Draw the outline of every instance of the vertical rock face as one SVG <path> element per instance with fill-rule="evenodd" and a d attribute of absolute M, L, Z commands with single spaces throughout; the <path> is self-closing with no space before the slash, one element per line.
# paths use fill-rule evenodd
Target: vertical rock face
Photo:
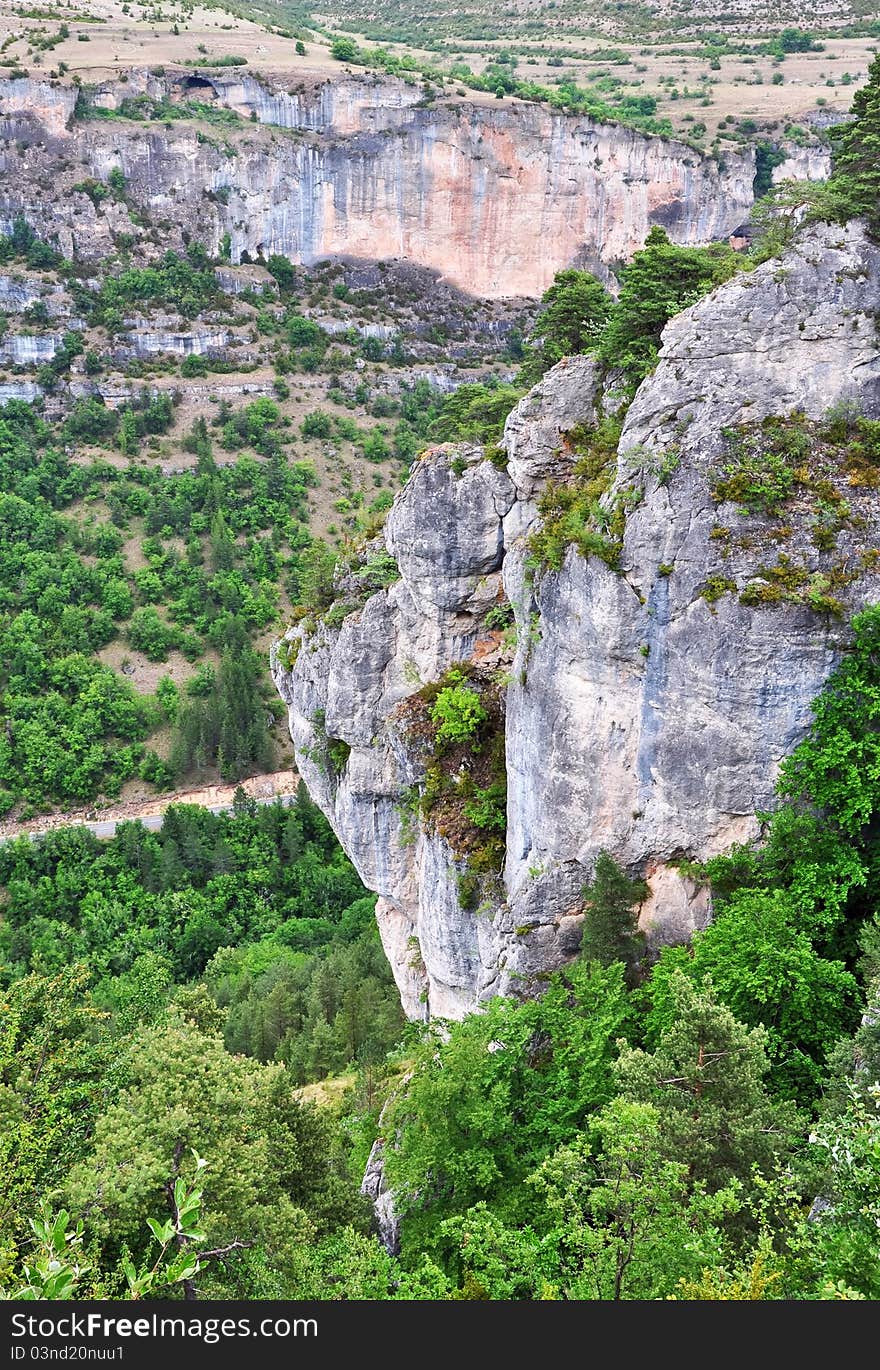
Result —
<path fill-rule="evenodd" d="M 51 334 L 37 335 L 19 334 L 10 336 L 0 341 L 0 359 L 13 364 L 32 367 L 51 361 L 61 346 L 63 339 L 61 334 Z"/>
<path fill-rule="evenodd" d="M 230 331 L 220 328 L 194 328 L 184 332 L 151 329 L 136 325 L 126 335 L 129 344 L 117 349 L 120 355 L 128 354 L 139 357 L 147 357 L 159 354 L 170 354 L 180 356 L 221 356 L 230 339 Z"/>
<path fill-rule="evenodd" d="M 112 234 L 131 231 L 125 206 L 113 202 L 97 211 L 85 194 L 72 191 L 85 174 L 104 181 L 113 168 L 122 168 L 133 204 L 173 233 L 185 230 L 216 251 L 227 232 L 232 256 L 280 253 L 304 264 L 334 254 L 371 259 L 404 258 L 437 270 L 462 289 L 484 297 L 539 296 L 562 266 L 588 265 L 605 274 L 639 248 L 652 224 L 661 224 L 677 243 L 700 243 L 726 237 L 752 206 L 753 154 L 728 154 L 724 168 L 685 144 L 519 102 L 480 103 L 448 98 L 426 106 L 419 90 L 391 78 L 342 76 L 290 94 L 247 76 L 161 78 L 134 71 L 126 83 L 101 87 L 89 96 L 93 105 L 124 112 L 124 101 L 146 95 L 222 105 L 242 116 L 242 122 L 206 137 L 187 124 L 84 119 L 74 113 L 74 90 L 32 81 L 0 81 L 0 130 L 7 140 L 0 154 L 0 220 L 7 223 L 22 210 L 58 239 L 64 251 L 100 261 L 112 246 Z"/>
<path fill-rule="evenodd" d="M 558 571 L 536 568 L 526 539 L 540 525 L 536 499 L 546 479 L 570 479 L 574 457 L 565 434 L 596 417 L 607 402 L 594 362 L 584 356 L 560 363 L 517 407 L 506 426 L 507 471 L 499 471 L 476 447 L 434 449 L 422 458 L 390 513 L 383 540 L 402 577 L 352 610 L 339 627 L 293 628 L 272 654 L 276 682 L 287 706 L 301 774 L 369 887 L 379 892 L 378 924 L 408 1013 L 459 1016 L 496 992 L 522 992 L 577 952 L 582 918 L 581 891 L 602 848 L 651 885 L 641 918 L 653 944 L 684 939 L 710 915 L 705 894 L 679 874 L 678 858 L 700 860 L 756 833 L 756 812 L 771 806 L 780 763 L 806 732 L 814 699 L 845 646 L 848 614 L 880 597 L 872 568 L 880 527 L 880 503 L 871 482 L 843 481 L 847 512 L 832 551 L 822 547 L 806 494 L 787 505 L 781 544 L 766 517 L 749 515 L 715 489 L 730 451 L 723 429 L 799 412 L 816 421 L 835 403 L 857 403 L 868 416 L 880 416 L 880 371 L 875 324 L 880 311 L 880 252 L 859 226 L 813 228 L 782 258 L 734 279 L 669 323 L 656 371 L 643 383 L 626 415 L 608 507 L 632 491 L 616 569 L 570 547 Z M 464 862 L 412 805 L 425 771 L 402 721 L 401 703 L 457 661 L 491 662 L 498 638 L 484 622 L 502 584 L 516 616 L 518 646 L 503 680 L 506 708 L 507 828 L 504 876 L 473 913 L 462 908 L 458 888 Z M 790 583 L 807 589 L 776 594 L 771 568 L 782 545 Z M 833 568 L 838 572 L 839 613 L 824 595 Z M 341 765 L 329 764 L 328 739 L 346 742 Z"/>
<path fill-rule="evenodd" d="M 783 148 L 786 159 L 772 169 L 772 180 L 775 185 L 786 180 L 798 180 L 819 181 L 827 179 L 831 173 L 831 153 L 827 147 L 815 145 L 800 147 L 787 143 Z"/>

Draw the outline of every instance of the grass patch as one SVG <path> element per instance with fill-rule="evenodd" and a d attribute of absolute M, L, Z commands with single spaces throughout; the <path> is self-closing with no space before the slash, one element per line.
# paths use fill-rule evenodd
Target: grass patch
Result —
<path fill-rule="evenodd" d="M 461 663 L 402 703 L 397 716 L 426 771 L 417 797 L 411 792 L 403 809 L 411 816 L 416 807 L 425 830 L 441 835 L 464 865 L 459 880 L 459 895 L 463 908 L 474 907 L 479 897 L 499 880 L 505 854 L 506 814 L 506 784 L 504 722 L 501 690 L 497 682 L 469 663 Z"/>

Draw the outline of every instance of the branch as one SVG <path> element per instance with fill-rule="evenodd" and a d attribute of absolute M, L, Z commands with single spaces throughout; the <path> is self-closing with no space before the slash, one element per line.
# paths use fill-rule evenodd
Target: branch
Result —
<path fill-rule="evenodd" d="M 213 1259 L 219 1259 L 234 1251 L 239 1250 L 249 1249 L 255 1244 L 254 1240 L 243 1241 L 235 1238 L 232 1242 L 225 1246 L 197 1252 L 199 1262 L 203 1263 L 208 1260 Z"/>

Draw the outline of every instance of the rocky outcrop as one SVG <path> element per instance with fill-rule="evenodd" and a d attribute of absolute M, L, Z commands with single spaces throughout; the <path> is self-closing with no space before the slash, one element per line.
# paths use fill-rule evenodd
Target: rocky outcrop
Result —
<path fill-rule="evenodd" d="M 135 327 L 125 334 L 125 343 L 115 349 L 119 356 L 147 357 L 162 354 L 182 356 L 220 356 L 230 341 L 230 331 L 220 328 L 195 328 L 187 330 L 155 329 L 143 327 Z"/>
<path fill-rule="evenodd" d="M 182 76 L 172 79 L 131 72 L 127 81 L 93 91 L 82 100 L 116 110 L 145 95 L 222 105 L 245 116 L 238 125 L 199 129 L 192 123 L 83 118 L 70 87 L 27 81 L 0 82 L 0 130 L 6 141 L 0 153 L 0 222 L 23 211 L 68 253 L 100 262 L 133 227 L 125 204 L 112 199 L 96 205 L 77 185 L 122 168 L 130 206 L 162 227 L 165 242 L 186 231 L 216 253 L 228 232 L 232 261 L 279 252 L 303 264 L 334 255 L 374 260 L 404 258 L 438 270 L 467 292 L 486 297 L 540 296 L 560 267 L 586 265 L 604 274 L 639 248 L 652 224 L 661 224 L 677 243 L 695 243 L 724 238 L 748 215 L 755 161 L 751 152 L 727 154 L 724 167 L 685 144 L 518 101 L 479 103 L 446 97 L 427 103 L 420 89 L 389 77 L 340 75 L 289 94 L 246 77 Z"/>
<path fill-rule="evenodd" d="M 373 1208 L 378 1238 L 390 1256 L 398 1256 L 400 1249 L 400 1221 L 395 1209 L 393 1192 L 387 1187 L 385 1171 L 385 1144 L 379 1138 L 371 1148 L 360 1189 L 361 1193 L 370 1200 Z"/>
<path fill-rule="evenodd" d="M 42 299 L 46 292 L 37 281 L 25 279 L 17 279 L 8 275 L 0 275 L 0 308 L 9 313 L 21 313 L 29 306 Z"/>
<path fill-rule="evenodd" d="M 627 510 L 615 556 L 584 555 L 572 545 L 556 570 L 536 565 L 529 539 L 541 525 L 536 500 L 547 480 L 572 481 L 577 454 L 568 435 L 616 405 L 589 357 L 562 361 L 516 408 L 505 428 L 506 470 L 499 470 L 478 447 L 438 448 L 425 453 L 389 515 L 383 539 L 401 579 L 310 630 L 294 627 L 272 653 L 276 683 L 287 704 L 300 772 L 368 886 L 379 893 L 379 928 L 409 1015 L 459 1016 L 496 992 L 522 992 L 578 951 L 582 915 L 581 891 L 602 848 L 650 884 L 641 919 L 653 945 L 686 938 L 710 916 L 706 893 L 680 873 L 680 860 L 701 860 L 757 833 L 756 813 L 771 806 L 779 767 L 809 726 L 810 706 L 845 647 L 849 613 L 880 596 L 873 570 L 880 528 L 880 499 L 871 472 L 825 470 L 820 438 L 811 437 L 823 507 L 802 470 L 782 520 L 758 509 L 749 513 L 720 481 L 733 460 L 733 425 L 760 438 L 764 416 L 786 416 L 804 432 L 833 405 L 856 404 L 868 415 L 880 415 L 880 371 L 875 326 L 880 310 L 880 253 L 858 224 L 812 228 L 783 257 L 735 278 L 668 324 L 657 370 L 643 383 L 626 415 L 605 508 Z M 463 660 L 504 689 L 508 824 L 503 877 L 485 886 L 477 909 L 462 908 L 461 877 L 468 863 L 413 805 L 426 771 L 407 725 L 405 701 Z M 506 664 L 489 615 L 502 586 L 517 618 L 516 656 Z M 830 499 L 837 512 L 833 536 L 820 535 Z"/>
<path fill-rule="evenodd" d="M 11 400 L 21 400 L 31 404 L 43 394 L 41 388 L 31 381 L 20 381 L 18 382 L 0 382 L 0 405 L 4 405 Z"/>
<path fill-rule="evenodd" d="M 274 277 L 264 268 L 251 265 L 249 266 L 219 266 L 214 268 L 214 276 L 220 290 L 228 295 L 237 296 L 252 292 L 259 296 L 278 296 L 278 286 Z"/>
<path fill-rule="evenodd" d="M 0 85 L 0 138 L 8 140 L 16 138 L 23 127 L 40 128 L 47 137 L 63 137 L 67 135 L 76 104 L 78 92 L 75 86 L 62 86 L 59 82 L 39 81 L 24 77 L 3 81 Z"/>
<path fill-rule="evenodd" d="M 219 378 L 198 382 L 187 381 L 182 383 L 177 376 L 168 378 L 155 377 L 150 387 L 153 392 L 179 393 L 185 403 L 203 404 L 212 401 L 235 402 L 241 397 L 273 396 L 273 383 L 270 379 L 251 381 L 238 380 L 230 381 Z M 91 379 L 72 378 L 68 385 L 69 394 L 73 400 L 98 395 L 108 408 L 114 409 L 130 404 L 143 390 L 142 382 L 98 381 Z"/>
<path fill-rule="evenodd" d="M 38 366 L 51 361 L 63 343 L 62 334 L 48 334 L 30 335 L 24 334 L 10 335 L 0 340 L 0 360 L 16 365 L 26 367 Z"/>
<path fill-rule="evenodd" d="M 829 147 L 819 144 L 809 144 L 801 147 L 794 144 L 783 144 L 782 150 L 786 157 L 772 170 L 772 180 L 775 185 L 787 180 L 808 181 L 823 181 L 831 175 L 831 155 Z"/>

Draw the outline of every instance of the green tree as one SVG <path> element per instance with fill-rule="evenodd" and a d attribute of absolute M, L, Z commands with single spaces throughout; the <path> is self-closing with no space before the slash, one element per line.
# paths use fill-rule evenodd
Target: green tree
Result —
<path fill-rule="evenodd" d="M 880 1297 L 880 1102 L 880 1083 L 867 1082 L 850 1085 L 848 1104 L 833 1117 L 822 1121 L 810 1135 L 811 1159 L 817 1165 L 821 1196 L 802 1247 L 802 1263 L 808 1289 L 818 1287 L 819 1297 L 834 1297 L 835 1286 L 853 1289 L 863 1297 L 874 1300 Z"/>
<path fill-rule="evenodd" d="M 128 639 L 133 649 L 143 651 L 149 660 L 159 662 L 166 660 L 170 651 L 177 643 L 179 639 L 178 631 L 163 621 L 156 609 L 149 607 L 142 607 L 135 611 L 130 621 L 128 631 Z"/>
<path fill-rule="evenodd" d="M 563 357 L 585 352 L 596 346 L 602 329 L 607 319 L 612 302 L 608 292 L 592 273 L 568 268 L 557 273 L 552 284 L 542 297 L 542 309 L 535 321 L 532 333 L 537 342 L 518 379 L 522 383 L 531 384 Z"/>
<path fill-rule="evenodd" d="M 784 890 L 745 890 L 733 893 L 709 928 L 695 936 L 690 955 L 665 952 L 650 984 L 656 1022 L 663 1016 L 669 1022 L 675 1010 L 665 995 L 672 994 L 670 977 L 680 966 L 696 986 L 711 982 L 714 992 L 742 1024 L 763 1027 L 770 1070 L 768 1080 L 776 1092 L 809 1104 L 823 1085 L 827 1052 L 854 1024 L 859 996 L 857 981 L 842 961 L 817 951 L 803 910 Z"/>
<path fill-rule="evenodd" d="M 343 36 L 338 36 L 332 40 L 330 50 L 332 58 L 344 62 L 352 62 L 357 60 L 359 51 L 357 45 L 353 39 Z"/>
<path fill-rule="evenodd" d="M 813 718 L 808 736 L 783 765 L 779 791 L 784 798 L 810 805 L 824 815 L 835 831 L 851 840 L 859 837 L 875 811 L 880 775 L 880 608 L 873 606 L 852 618 L 853 641 L 849 651 L 812 706 Z"/>
<path fill-rule="evenodd" d="M 235 546 L 222 511 L 218 510 L 211 523 L 211 559 L 214 570 L 219 572 L 228 571 L 233 568 L 235 560 Z"/>
<path fill-rule="evenodd" d="M 734 1180 L 710 1195 L 703 1184 L 694 1184 L 686 1161 L 670 1155 L 662 1111 L 651 1105 L 617 1097 L 590 1121 L 589 1133 L 545 1159 L 532 1181 L 546 1210 L 550 1235 L 544 1243 L 554 1246 L 559 1277 L 566 1298 L 612 1300 L 627 1298 L 658 1299 L 672 1295 L 680 1278 L 698 1277 L 701 1270 L 716 1263 L 725 1247 L 721 1224 L 740 1209 L 739 1187 Z"/>
<path fill-rule="evenodd" d="M 880 56 L 876 56 L 869 67 L 867 82 L 856 94 L 853 100 L 851 118 L 843 127 L 834 153 L 832 187 L 841 195 L 844 208 L 850 215 L 866 214 L 875 232 L 880 226 Z"/>
<path fill-rule="evenodd" d="M 607 851 L 602 850 L 597 857 L 592 881 L 584 889 L 584 919 L 581 952 L 584 959 L 597 961 L 605 967 L 619 960 L 627 967 L 627 980 L 632 983 L 637 977 L 644 946 L 644 936 L 639 932 L 637 907 L 647 897 L 648 887 L 644 880 L 630 879 Z"/>
<path fill-rule="evenodd" d="M 603 968 L 591 963 L 554 977 L 541 1000 L 519 1004 L 503 999 L 492 999 L 484 1011 L 450 1027 L 447 1041 L 433 1033 L 419 1052 L 411 1081 L 389 1111 L 388 1132 L 400 1131 L 400 1145 L 387 1153 L 387 1173 L 404 1216 L 403 1239 L 405 1253 L 434 1252 L 449 1245 L 437 1224 L 485 1200 L 504 1222 L 527 1220 L 531 1205 L 523 1181 L 546 1154 L 574 1137 L 592 1110 L 604 1103 L 614 1088 L 611 1072 L 618 1037 L 627 1025 L 629 1008 L 621 966 Z"/>
<path fill-rule="evenodd" d="M 202 1033 L 187 1021 L 172 1022 L 143 1031 L 133 1042 L 127 1061 L 129 1082 L 116 1103 L 105 1109 L 96 1127 L 92 1155 L 74 1169 L 64 1187 L 72 1208 L 83 1212 L 88 1230 L 103 1249 L 102 1264 L 113 1266 L 126 1245 L 136 1263 L 146 1257 L 145 1225 L 164 1206 L 168 1176 L 190 1183 L 197 1171 L 189 1156 L 209 1151 L 212 1165 L 203 1173 L 202 1224 L 208 1246 L 258 1245 L 278 1272 L 292 1272 L 294 1252 L 342 1214 L 362 1220 L 363 1204 L 343 1170 L 325 1124 L 314 1111 L 294 1101 L 281 1066 L 263 1066 L 227 1055 L 221 1040 Z"/>
<path fill-rule="evenodd" d="M 656 226 L 649 231 L 644 247 L 622 271 L 620 294 L 612 307 L 598 344 L 597 355 L 608 366 L 623 369 L 632 385 L 637 385 L 655 366 L 662 330 L 669 319 L 721 282 L 730 278 L 741 265 L 735 253 L 724 245 L 716 244 L 707 248 L 685 248 L 672 244 L 664 230 Z"/>
<path fill-rule="evenodd" d="M 686 1165 L 691 1182 L 704 1181 L 710 1191 L 721 1190 L 734 1177 L 746 1185 L 755 1166 L 771 1171 L 775 1158 L 790 1146 L 800 1120 L 791 1105 L 772 1101 L 764 1084 L 769 1070 L 765 1030 L 742 1026 L 727 1007 L 717 1002 L 710 981 L 697 988 L 679 969 L 670 976 L 664 1025 L 654 1052 L 624 1047 L 615 1070 L 621 1094 L 637 1102 L 650 1104 L 658 1110 L 666 1155 Z"/>
<path fill-rule="evenodd" d="M 497 442 L 501 436 L 506 418 L 522 395 L 522 391 L 517 385 L 468 383 L 459 387 L 444 399 L 440 413 L 430 424 L 429 435 L 432 439 L 443 441 L 467 440 L 485 443 Z"/>
<path fill-rule="evenodd" d="M 51 976 L 31 974 L 12 982 L 0 997 L 0 1181 L 0 1231 L 16 1233 L 39 1200 L 88 1149 L 95 1123 L 112 1097 L 119 1077 L 112 1063 L 113 1054 L 105 1029 L 105 1018 L 84 990 L 91 974 L 80 965 Z"/>
<path fill-rule="evenodd" d="M 297 557 L 292 594 L 294 601 L 309 610 L 319 612 L 329 607 L 335 597 L 334 580 L 337 558 L 331 548 L 322 539 L 313 539 Z"/>

